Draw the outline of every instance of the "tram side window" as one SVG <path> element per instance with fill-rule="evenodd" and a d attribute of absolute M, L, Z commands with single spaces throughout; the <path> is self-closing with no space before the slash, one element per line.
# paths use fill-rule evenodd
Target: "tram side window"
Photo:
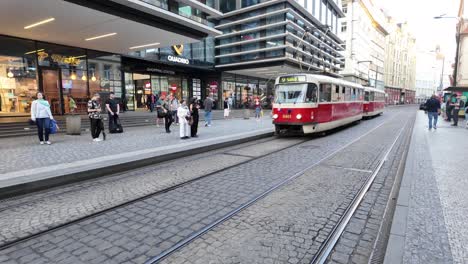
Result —
<path fill-rule="evenodd" d="M 309 83 L 307 89 L 305 102 L 308 103 L 316 103 L 317 101 L 317 85 L 314 83 Z"/>
<path fill-rule="evenodd" d="M 366 91 L 365 94 L 364 99 L 367 103 L 369 100 L 370 96 L 370 92 Z"/>
<path fill-rule="evenodd" d="M 351 101 L 356 101 L 356 88 L 352 88 L 352 92 Z"/>
<path fill-rule="evenodd" d="M 375 96 L 375 92 L 370 92 L 369 99 L 369 101 L 374 101 Z"/>
<path fill-rule="evenodd" d="M 340 99 L 340 87 L 337 85 L 333 85 L 333 88 L 335 88 L 331 90 L 333 91 L 332 94 L 332 101 L 335 102 L 339 101 Z"/>
<path fill-rule="evenodd" d="M 344 98 L 345 96 L 345 101 L 351 101 L 351 88 L 347 87 L 345 89 L 345 93 Z"/>
<path fill-rule="evenodd" d="M 320 84 L 320 93 L 319 98 L 320 102 L 330 102 L 331 100 L 331 95 L 332 89 L 331 84 Z"/>

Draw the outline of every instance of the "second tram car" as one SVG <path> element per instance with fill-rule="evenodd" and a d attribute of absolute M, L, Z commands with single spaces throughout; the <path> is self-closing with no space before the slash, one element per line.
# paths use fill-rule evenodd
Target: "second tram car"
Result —
<path fill-rule="evenodd" d="M 363 116 L 364 87 L 358 84 L 327 76 L 303 73 L 305 74 L 286 75 L 278 77 L 275 82 L 276 94 L 272 112 L 273 122 L 277 134 L 309 134 L 328 130 L 361 120 Z"/>
<path fill-rule="evenodd" d="M 364 95 L 363 112 L 363 116 L 366 117 L 370 117 L 382 114 L 384 110 L 385 104 L 385 92 L 382 91 L 371 87 L 364 87 Z"/>

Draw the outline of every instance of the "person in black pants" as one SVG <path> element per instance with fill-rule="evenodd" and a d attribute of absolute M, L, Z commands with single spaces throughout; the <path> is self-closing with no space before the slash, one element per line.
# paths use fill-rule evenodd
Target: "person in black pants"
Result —
<path fill-rule="evenodd" d="M 457 95 L 455 93 L 453 96 L 454 99 L 451 100 L 456 101 L 450 105 L 452 105 L 453 109 L 452 115 L 454 123 L 453 122 L 452 126 L 458 126 L 458 117 L 460 109 L 464 107 L 464 103 L 461 99 L 457 99 Z"/>
<path fill-rule="evenodd" d="M 100 96 L 99 94 L 95 94 L 88 102 L 88 115 L 90 119 L 91 127 L 91 134 L 94 142 L 96 142 L 100 141 L 99 136 L 101 132 L 102 127 L 101 112 L 101 106 L 99 102 Z"/>
<path fill-rule="evenodd" d="M 163 110 L 165 114 L 164 117 L 165 121 L 165 125 L 166 133 L 170 133 L 170 127 L 173 122 L 173 118 L 172 113 L 170 110 L 170 107 L 171 103 L 169 97 L 166 97 L 164 102 L 162 106 L 162 110 Z"/>
<path fill-rule="evenodd" d="M 116 128 L 118 121 L 120 109 L 120 107 L 116 100 L 115 101 L 115 96 L 114 92 L 109 93 L 109 98 L 105 103 L 108 114 L 109 122 L 109 126 L 108 128 L 110 132 L 114 131 Z"/>
<path fill-rule="evenodd" d="M 200 105 L 198 102 L 197 98 L 192 98 L 189 108 L 191 115 L 192 119 L 193 117 L 193 122 L 191 126 L 191 137 L 198 137 L 197 135 L 199 119 L 199 111 Z"/>
<path fill-rule="evenodd" d="M 450 96 L 447 100 L 446 105 L 446 109 L 447 121 L 450 122 L 451 122 L 452 116 L 453 107 L 452 104 L 452 96 Z"/>

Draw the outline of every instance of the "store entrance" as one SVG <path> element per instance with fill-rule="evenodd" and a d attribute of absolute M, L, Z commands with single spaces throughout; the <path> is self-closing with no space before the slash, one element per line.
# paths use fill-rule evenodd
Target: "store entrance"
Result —
<path fill-rule="evenodd" d="M 61 77 L 60 69 L 48 68 L 40 68 L 42 90 L 46 99 L 50 103 L 51 107 L 52 114 L 56 115 L 60 115 L 64 113 L 63 109 L 63 105 L 61 83 Z"/>

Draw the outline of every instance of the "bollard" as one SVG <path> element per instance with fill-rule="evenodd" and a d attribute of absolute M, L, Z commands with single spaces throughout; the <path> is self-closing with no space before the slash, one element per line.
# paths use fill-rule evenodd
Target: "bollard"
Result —
<path fill-rule="evenodd" d="M 69 135 L 81 135 L 81 116 L 79 115 L 68 115 L 70 116 L 66 116 L 66 134 Z"/>

